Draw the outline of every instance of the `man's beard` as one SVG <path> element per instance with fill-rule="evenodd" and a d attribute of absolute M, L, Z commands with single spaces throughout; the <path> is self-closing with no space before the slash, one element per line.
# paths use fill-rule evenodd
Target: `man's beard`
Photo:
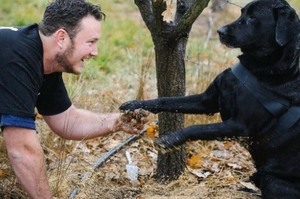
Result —
<path fill-rule="evenodd" d="M 55 58 L 56 62 L 60 67 L 64 69 L 65 72 L 70 73 L 75 73 L 73 69 L 73 65 L 71 63 L 69 59 L 72 55 L 74 50 L 74 45 L 72 41 L 71 46 L 69 46 L 63 53 L 57 54 L 56 54 Z"/>

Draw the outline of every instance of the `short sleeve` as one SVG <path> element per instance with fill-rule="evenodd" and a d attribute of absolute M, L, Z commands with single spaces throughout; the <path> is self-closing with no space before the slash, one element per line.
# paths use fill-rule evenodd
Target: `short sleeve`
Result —
<path fill-rule="evenodd" d="M 62 73 L 53 73 L 49 75 L 45 75 L 44 78 L 42 86 L 38 95 L 38 97 L 36 105 L 38 112 L 42 115 L 53 115 L 61 113 L 68 109 L 71 105 L 72 104 L 69 98 L 64 82 L 63 83 Z"/>
<path fill-rule="evenodd" d="M 43 52 L 42 43 L 39 37 L 37 24 L 34 25 L 23 27 L 19 29 L 11 28 L 6 28 L 0 29 L 0 83 L 0 114 L 4 114 L 25 117 L 34 117 L 37 98 L 43 79 L 42 68 Z"/>

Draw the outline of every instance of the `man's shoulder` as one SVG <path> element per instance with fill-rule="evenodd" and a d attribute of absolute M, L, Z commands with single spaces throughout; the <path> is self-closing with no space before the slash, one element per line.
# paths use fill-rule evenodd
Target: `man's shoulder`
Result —
<path fill-rule="evenodd" d="M 1 44 L 9 43 L 7 44 L 10 45 L 13 43 L 16 43 L 22 40 L 22 42 L 26 41 L 28 42 L 37 40 L 37 42 L 39 37 L 38 32 L 38 25 L 36 24 L 32 24 L 32 25 L 16 27 L 10 27 L 0 26 L 0 38 Z M 28 40 L 26 39 L 27 37 L 28 39 Z"/>
<path fill-rule="evenodd" d="M 40 63 L 40 61 L 42 58 L 43 51 L 42 44 L 38 32 L 38 24 L 31 24 L 33 25 L 18 27 L 0 27 L 0 40 L 1 46 L 0 46 L 2 53 L 0 51 L 0 58 L 3 60 L 8 59 L 9 56 L 14 56 L 14 59 L 17 59 L 18 55 L 23 55 L 18 57 L 21 59 L 24 59 L 25 61 L 29 59 L 32 60 L 29 62 L 35 61 L 32 64 Z"/>
<path fill-rule="evenodd" d="M 38 33 L 38 25 L 36 24 L 30 24 L 32 25 L 17 27 L 18 30 L 16 31 L 19 32 L 22 36 L 33 37 L 35 38 L 39 36 Z"/>

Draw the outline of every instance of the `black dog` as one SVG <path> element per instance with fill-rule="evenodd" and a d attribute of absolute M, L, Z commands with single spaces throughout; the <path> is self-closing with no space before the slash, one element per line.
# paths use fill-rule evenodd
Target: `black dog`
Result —
<path fill-rule="evenodd" d="M 218 30 L 220 41 L 228 47 L 240 48 L 243 54 L 239 56 L 240 63 L 233 67 L 227 69 L 217 76 L 204 93 L 183 97 L 167 97 L 143 101 L 131 101 L 123 104 L 119 109 L 124 110 L 132 110 L 141 108 L 154 113 L 163 112 L 168 112 L 194 114 L 206 114 L 211 115 L 220 111 L 223 122 L 214 124 L 196 125 L 162 136 L 155 143 L 166 148 L 170 148 L 180 145 L 189 140 L 212 140 L 217 139 L 247 137 L 249 141 L 249 150 L 255 163 L 257 171 L 251 178 L 261 190 L 264 199 L 300 199 L 300 193 L 300 78 L 299 69 L 300 35 L 300 26 L 299 19 L 295 11 L 283 0 L 256 0 L 245 6 L 240 17 L 232 23 L 223 27 Z"/>

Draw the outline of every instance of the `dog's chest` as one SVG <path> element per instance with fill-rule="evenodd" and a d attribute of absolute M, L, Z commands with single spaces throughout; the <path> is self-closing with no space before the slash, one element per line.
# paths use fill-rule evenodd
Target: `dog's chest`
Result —
<path fill-rule="evenodd" d="M 255 97 L 243 84 L 243 83 L 236 78 L 230 71 L 225 71 L 216 81 L 218 92 L 219 90 L 219 95 L 220 113 L 223 120 L 232 119 L 238 120 L 243 123 L 251 125 L 259 125 L 257 126 L 263 125 L 263 123 L 271 118 L 270 114 L 265 108 Z M 259 122 L 257 122 L 258 118 L 260 118 Z"/>

